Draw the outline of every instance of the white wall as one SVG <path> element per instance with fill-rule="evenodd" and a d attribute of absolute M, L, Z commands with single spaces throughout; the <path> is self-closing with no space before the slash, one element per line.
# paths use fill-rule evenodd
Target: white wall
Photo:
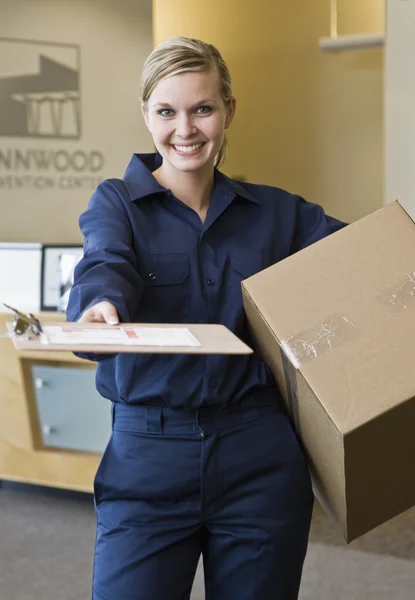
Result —
<path fill-rule="evenodd" d="M 77 222 L 79 214 L 83 211 L 98 181 L 108 177 L 121 176 L 133 152 L 152 151 L 152 142 L 142 120 L 139 104 L 139 81 L 144 60 L 152 48 L 152 29 L 151 0 L 0 0 L 0 101 L 3 105 L 0 109 L 0 242 L 76 243 L 81 241 Z M 11 132 L 1 115 L 2 109 L 4 114 L 9 85 L 15 86 L 16 82 L 4 78 L 16 76 L 39 75 L 40 55 L 76 70 L 79 55 L 81 128 L 79 139 L 38 135 L 53 131 L 50 106 L 54 97 L 56 112 L 63 92 L 48 91 L 48 101 L 42 102 L 43 87 L 36 91 L 36 84 L 25 78 L 22 96 L 27 107 L 38 107 L 42 114 L 41 126 L 36 135 L 16 133 L 16 116 L 12 118 L 15 129 Z M 68 135 L 76 133 L 73 110 L 74 102 L 65 102 L 60 131 Z M 38 159 L 45 152 L 58 153 L 58 164 L 41 167 L 34 159 L 33 151 Z M 84 168 L 83 157 L 92 155 L 93 164 Z M 75 165 L 67 168 L 67 156 L 75 156 Z M 25 159 L 16 162 L 15 150 L 20 151 Z M 71 44 L 78 47 L 80 55 L 74 47 L 66 47 L 58 44 Z M 26 44 L 23 40 L 35 41 L 39 44 Z"/>
<path fill-rule="evenodd" d="M 386 174 L 385 203 L 398 199 L 411 216 L 415 219 L 415 0 L 387 0 L 386 50 L 385 75 L 385 170 Z"/>

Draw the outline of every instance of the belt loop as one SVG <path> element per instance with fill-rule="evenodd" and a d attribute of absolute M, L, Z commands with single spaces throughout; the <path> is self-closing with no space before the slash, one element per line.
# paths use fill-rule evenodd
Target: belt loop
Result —
<path fill-rule="evenodd" d="M 240 401 L 240 405 L 244 420 L 245 424 L 259 418 L 260 414 L 258 408 L 255 396 L 252 395 Z"/>
<path fill-rule="evenodd" d="M 196 426 L 199 430 L 202 437 L 204 436 L 204 432 L 201 426 L 200 425 L 199 421 L 200 417 L 200 409 L 197 409 L 196 413 L 196 417 L 195 422 L 196 420 Z"/>
<path fill-rule="evenodd" d="M 151 433 L 160 434 L 163 432 L 162 413 L 163 410 L 161 406 L 145 406 L 145 417 L 146 433 Z"/>
<path fill-rule="evenodd" d="M 114 402 L 112 402 L 110 412 L 111 410 L 111 428 L 113 429 L 115 421 L 115 407 L 116 403 Z"/>

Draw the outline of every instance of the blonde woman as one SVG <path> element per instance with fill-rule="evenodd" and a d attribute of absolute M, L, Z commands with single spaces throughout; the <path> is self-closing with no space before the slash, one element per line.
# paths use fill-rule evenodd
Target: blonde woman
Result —
<path fill-rule="evenodd" d="M 113 432 L 94 481 L 97 527 L 93 591 L 93 600 L 188 600 L 199 558 L 203 554 L 207 600 L 296 600 L 307 544 L 313 499 L 308 470 L 298 441 L 283 410 L 280 395 L 265 364 L 256 356 L 211 356 L 123 354 L 110 357 L 83 355 L 98 361 L 97 389 L 113 403 Z M 241 294 L 242 280 L 344 226 L 326 215 L 322 208 L 277 188 L 233 181 L 218 170 L 226 156 L 226 132 L 236 114 L 229 70 L 217 49 L 197 39 L 174 38 L 158 46 L 147 59 L 142 76 L 141 103 L 144 119 L 153 137 L 158 153 L 133 156 L 123 178 L 104 181 L 97 189 L 79 223 L 85 238 L 85 254 L 78 266 L 67 312 L 68 319 L 89 322 L 135 322 L 221 323 L 250 343 Z"/>

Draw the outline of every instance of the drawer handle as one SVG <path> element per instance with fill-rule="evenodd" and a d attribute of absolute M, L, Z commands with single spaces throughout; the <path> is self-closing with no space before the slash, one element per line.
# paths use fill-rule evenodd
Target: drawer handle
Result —
<path fill-rule="evenodd" d="M 48 382 L 43 379 L 39 377 L 36 377 L 34 383 L 36 389 L 41 389 L 47 386 L 48 384 Z"/>
<path fill-rule="evenodd" d="M 43 434 L 46 436 L 56 433 L 56 427 L 54 427 L 48 424 L 44 424 L 42 427 Z"/>

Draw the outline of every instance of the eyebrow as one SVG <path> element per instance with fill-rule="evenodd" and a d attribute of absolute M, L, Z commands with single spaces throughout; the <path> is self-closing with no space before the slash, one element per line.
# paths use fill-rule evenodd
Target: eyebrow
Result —
<path fill-rule="evenodd" d="M 195 104 L 193 108 L 196 107 L 201 106 L 205 104 L 217 104 L 217 103 L 214 99 L 210 98 L 205 98 L 200 101 L 196 104 Z M 154 105 L 155 108 L 172 108 L 171 104 L 161 102 Z"/>

